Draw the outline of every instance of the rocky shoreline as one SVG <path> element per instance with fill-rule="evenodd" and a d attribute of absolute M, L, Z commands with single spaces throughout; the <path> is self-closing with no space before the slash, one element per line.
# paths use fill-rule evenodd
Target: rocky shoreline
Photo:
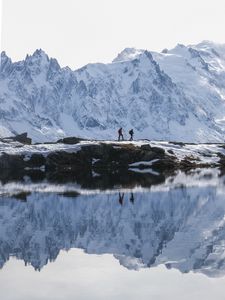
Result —
<path fill-rule="evenodd" d="M 55 143 L 51 143 L 28 145 L 15 141 L 0 141 L 0 180 L 7 180 L 7 178 L 21 178 L 27 174 L 37 179 L 42 177 L 53 178 L 60 180 L 72 178 L 76 180 L 83 178 L 90 181 L 90 178 L 102 177 L 109 181 L 111 180 L 116 181 L 117 178 L 128 178 L 127 183 L 132 182 L 131 178 L 135 174 L 142 178 L 153 177 L 160 177 L 159 181 L 178 170 L 187 171 L 198 168 L 209 168 L 216 167 L 220 168 L 222 172 L 225 168 L 225 144 L 189 144 L 166 142 L 143 141 L 129 142 L 103 141 L 95 141 L 83 140 L 75 137 L 71 137 L 60 140 Z"/>

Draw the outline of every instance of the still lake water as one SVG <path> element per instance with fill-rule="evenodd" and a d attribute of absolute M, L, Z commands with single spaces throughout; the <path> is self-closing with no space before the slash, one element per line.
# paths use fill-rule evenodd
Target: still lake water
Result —
<path fill-rule="evenodd" d="M 84 187 L 76 182 L 50 182 L 46 180 L 32 182 L 28 177 L 20 181 L 5 181 L 0 184 L 0 299 L 110 299 L 206 299 L 225 299 L 225 178 L 220 170 L 198 170 L 185 174 L 180 172 L 163 180 L 148 180 L 155 183 L 148 186 L 140 184 L 140 180 L 136 185 L 112 184 L 111 188 Z"/>

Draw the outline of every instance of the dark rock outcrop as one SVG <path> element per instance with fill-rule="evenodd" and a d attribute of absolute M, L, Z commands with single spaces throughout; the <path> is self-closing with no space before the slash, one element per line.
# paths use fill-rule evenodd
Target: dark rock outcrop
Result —
<path fill-rule="evenodd" d="M 147 162 L 155 160 L 154 164 L 151 167 L 159 171 L 162 173 L 166 171 L 172 171 L 179 168 L 179 165 L 176 157 L 166 154 L 164 149 L 156 147 L 152 147 L 148 144 L 139 146 L 131 143 L 121 143 L 119 146 L 118 143 L 108 143 L 101 142 L 93 144 L 88 144 L 80 145 L 80 149 L 76 151 L 52 151 L 44 155 L 40 153 L 30 153 L 28 157 L 24 154 L 18 155 L 12 155 L 3 153 L 0 157 L 0 168 L 3 170 L 9 169 L 14 170 L 45 168 L 45 172 L 79 172 L 83 174 L 87 174 L 93 171 L 99 174 L 114 173 L 128 171 L 131 164 L 139 162 Z M 140 168 L 149 168 L 148 164 L 143 164 Z M 72 142 L 75 142 L 76 138 L 74 138 Z"/>
<path fill-rule="evenodd" d="M 16 141 L 22 143 L 20 144 L 24 144 L 31 145 L 32 143 L 32 139 L 28 137 L 28 136 L 27 132 L 14 136 L 5 138 L 2 139 L 2 141 L 10 142 L 11 141 Z"/>
<path fill-rule="evenodd" d="M 28 134 L 27 133 L 23 133 L 19 135 L 18 135 L 13 138 L 14 140 L 19 142 L 23 144 L 28 144 L 29 146 L 32 142 L 32 139 L 28 137 Z"/>
<path fill-rule="evenodd" d="M 76 144 L 84 140 L 85 139 L 74 137 L 67 137 L 62 139 L 61 139 L 57 141 L 57 143 L 72 144 Z"/>
<path fill-rule="evenodd" d="M 70 137 L 58 141 L 58 143 L 73 144 L 77 146 L 58 147 L 57 143 L 46 149 L 51 149 L 42 153 L 40 145 L 35 145 L 30 148 L 24 148 L 24 153 L 22 144 L 19 151 L 15 151 L 15 154 L 1 152 L 0 159 L 0 180 L 7 181 L 7 179 L 23 178 L 24 175 L 28 175 L 34 180 L 42 180 L 45 178 L 51 181 L 61 182 L 65 179 L 66 180 L 79 182 L 83 186 L 87 185 L 92 187 L 99 185 L 105 188 L 109 187 L 112 183 L 118 183 L 123 182 L 128 186 L 133 184 L 138 181 L 143 185 L 150 185 L 155 183 L 164 181 L 166 176 L 172 175 L 177 170 L 187 171 L 194 168 L 215 166 L 215 163 L 207 164 L 197 160 L 199 158 L 190 155 L 178 160 L 178 158 L 172 150 L 165 151 L 163 147 L 152 146 L 148 143 L 139 145 L 135 143 L 128 142 L 124 143 L 112 142 L 93 142 L 88 141 L 80 143 L 81 139 L 74 137 Z M 222 153 L 220 156 L 220 166 L 225 165 Z"/>
<path fill-rule="evenodd" d="M 0 180 L 4 182 L 8 180 L 22 180 L 25 175 L 30 177 L 32 181 L 41 181 L 45 179 L 56 182 L 71 181 L 75 181 L 84 187 L 94 187 L 108 188 L 113 186 L 122 184 L 127 187 L 134 187 L 137 183 L 143 186 L 149 186 L 165 181 L 164 173 L 174 172 L 176 164 L 173 164 L 175 157 L 171 160 L 170 156 L 166 154 L 164 150 L 156 147 L 152 147 L 148 144 L 140 146 L 130 143 L 108 143 L 100 142 L 98 143 L 89 143 L 77 145 L 79 147 L 73 151 L 67 151 L 63 150 L 59 151 L 53 150 L 46 154 L 39 152 L 22 153 L 16 155 L 3 153 L 0 157 L 0 168 L 2 171 L 0 175 Z M 148 172 L 144 174 L 138 174 L 130 165 L 137 162 L 147 162 L 153 160 L 163 161 L 162 163 L 158 162 L 155 169 L 161 171 L 157 176 Z M 140 169 L 149 168 L 147 164 L 139 167 Z M 76 138 L 69 140 L 70 142 L 76 142 Z"/>

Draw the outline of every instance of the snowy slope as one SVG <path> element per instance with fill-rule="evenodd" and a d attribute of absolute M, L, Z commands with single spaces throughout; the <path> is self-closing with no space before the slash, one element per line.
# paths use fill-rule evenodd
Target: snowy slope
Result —
<path fill-rule="evenodd" d="M 36 141 L 55 140 L 63 136 L 74 135 L 98 138 L 115 138 L 118 127 L 122 126 L 127 131 L 132 127 L 135 131 L 136 138 L 160 139 L 201 142 L 224 141 L 225 109 L 225 73 L 225 46 L 203 41 L 200 45 L 188 46 L 179 45 L 166 53 L 152 53 L 148 51 L 129 48 L 123 50 L 111 64 L 89 64 L 78 70 L 73 71 L 68 68 L 61 68 L 55 59 L 50 58 L 41 50 L 37 50 L 23 61 L 13 63 L 6 53 L 2 52 L 1 57 L 0 84 L 0 136 L 5 136 L 26 131 Z"/>

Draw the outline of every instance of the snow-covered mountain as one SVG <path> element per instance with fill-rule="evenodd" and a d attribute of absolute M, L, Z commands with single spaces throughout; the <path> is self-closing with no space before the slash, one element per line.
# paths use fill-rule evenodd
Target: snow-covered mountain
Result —
<path fill-rule="evenodd" d="M 225 222 L 224 217 L 225 213 L 224 190 L 223 178 L 210 180 L 210 185 L 198 180 L 198 186 L 182 174 L 180 174 L 171 181 L 171 177 L 163 186 L 156 186 L 149 192 L 134 191 L 132 202 L 130 193 L 125 193 L 122 206 L 119 202 L 118 192 L 80 195 L 74 198 L 58 195 L 54 193 L 33 193 L 27 197 L 27 203 L 6 196 L 1 198 L 0 205 L 0 266 L 2 267 L 12 255 L 39 270 L 50 261 L 55 260 L 61 249 L 80 248 L 89 253 L 99 254 L 112 253 L 125 268 L 134 269 L 156 266 L 163 263 L 169 268 L 176 268 L 182 272 L 196 271 L 204 273 L 209 276 L 225 276 Z M 180 185 L 183 181 L 189 182 L 189 186 Z"/>
<path fill-rule="evenodd" d="M 208 142 L 223 141 L 225 132 L 225 45 L 220 45 L 205 41 L 197 45 L 190 46 L 178 45 L 172 50 L 165 50 L 160 53 L 152 52 L 130 48 L 123 50 L 111 64 L 89 64 L 78 70 L 74 71 L 68 68 L 61 68 L 56 59 L 49 58 L 43 50 L 36 50 L 33 55 L 27 56 L 25 60 L 13 63 L 4 51 L 1 55 L 0 86 L 0 135 L 6 136 L 27 131 L 35 141 L 55 140 L 63 136 L 74 135 L 90 138 L 116 138 L 118 127 L 122 126 L 127 133 L 129 128 L 134 128 L 136 138 L 162 139 L 183 141 Z"/>

